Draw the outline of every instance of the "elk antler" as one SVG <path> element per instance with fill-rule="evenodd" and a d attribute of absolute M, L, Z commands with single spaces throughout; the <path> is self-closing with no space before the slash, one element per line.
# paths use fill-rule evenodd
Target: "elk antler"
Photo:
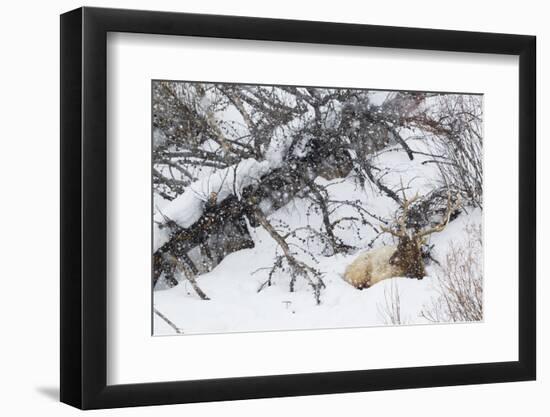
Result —
<path fill-rule="evenodd" d="M 449 224 L 451 214 L 457 209 L 460 204 L 460 195 L 457 196 L 457 198 L 453 204 L 451 200 L 451 194 L 449 189 L 447 189 L 447 205 L 446 210 L 441 222 L 434 226 L 430 228 L 416 234 L 417 239 L 429 235 L 433 233 L 440 232 L 447 226 L 448 222 Z"/>
<path fill-rule="evenodd" d="M 391 228 L 388 228 L 384 226 L 380 226 L 381 230 L 392 235 L 396 237 L 405 237 L 407 234 L 406 222 L 408 217 L 408 214 L 410 207 L 419 197 L 418 193 L 413 197 L 411 199 L 407 199 L 405 194 L 403 190 L 403 200 L 401 204 L 401 215 L 398 217 L 396 217 L 395 223 L 398 227 L 397 231 Z"/>

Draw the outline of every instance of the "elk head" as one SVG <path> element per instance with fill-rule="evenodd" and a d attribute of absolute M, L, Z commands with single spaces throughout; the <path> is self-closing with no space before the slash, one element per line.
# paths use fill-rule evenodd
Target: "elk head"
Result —
<path fill-rule="evenodd" d="M 397 216 L 392 227 L 386 227 L 382 226 L 381 230 L 392 235 L 398 239 L 398 243 L 395 251 L 389 260 L 390 264 L 396 266 L 402 273 L 402 275 L 412 278 L 422 279 L 425 275 L 425 270 L 422 247 L 427 242 L 427 237 L 433 233 L 440 232 L 445 228 L 449 221 L 451 215 L 456 209 L 459 203 L 458 198 L 453 205 L 451 198 L 450 193 L 448 191 L 447 206 L 440 222 L 433 226 L 423 229 L 408 229 L 406 225 L 411 205 L 419 198 L 418 194 L 409 200 L 403 192 L 403 198 L 401 204 L 401 214 Z"/>

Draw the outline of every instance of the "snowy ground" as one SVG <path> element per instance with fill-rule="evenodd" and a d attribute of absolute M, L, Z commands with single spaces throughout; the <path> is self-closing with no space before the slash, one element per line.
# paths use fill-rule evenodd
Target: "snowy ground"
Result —
<path fill-rule="evenodd" d="M 173 322 L 184 334 L 354 327 L 388 325 L 388 315 L 384 313 L 387 302 L 398 291 L 400 299 L 402 324 L 424 324 L 429 322 L 420 316 L 423 306 L 437 295 L 434 285 L 434 277 L 439 269 L 434 263 L 427 267 L 428 276 L 421 280 L 402 278 L 388 279 L 360 292 L 342 279 L 345 268 L 364 249 L 359 249 L 355 254 L 328 256 L 317 255 L 315 260 L 305 255 L 300 258 L 322 271 L 326 287 L 322 293 L 320 306 L 316 304 L 310 288 L 305 281 L 298 279 L 295 292 L 289 292 L 289 276 L 278 275 L 274 278 L 273 285 L 257 291 L 266 280 L 268 271 L 263 269 L 272 265 L 277 246 L 262 227 L 251 229 L 255 247 L 230 254 L 212 272 L 198 276 L 198 283 L 211 300 L 204 301 L 197 296 L 188 282 L 184 280 L 175 288 L 154 290 L 154 307 Z M 403 152 L 385 151 L 379 157 L 378 166 L 387 166 L 390 172 L 383 179 L 388 184 L 410 183 L 411 188 L 407 194 L 425 193 L 433 188 L 432 179 L 436 177 L 433 164 L 421 165 L 421 157 L 410 162 Z M 397 205 L 390 199 L 380 195 L 368 184 L 362 190 L 352 178 L 332 180 L 329 189 L 334 198 L 358 199 L 371 212 L 387 218 L 395 211 Z M 434 257 L 443 260 L 450 241 L 459 242 L 465 239 L 464 225 L 482 223 L 482 214 L 479 209 L 463 213 L 440 233 L 431 235 L 430 243 L 435 244 Z M 309 224 L 317 228 L 322 220 L 315 214 L 306 215 L 307 201 L 297 198 L 270 216 L 272 223 L 279 219 L 293 227 Z M 376 234 L 368 225 L 358 231 L 347 228 L 338 231 L 338 235 L 347 243 L 364 248 Z M 176 331 L 154 313 L 154 335 L 173 335 Z M 394 243 L 389 235 L 376 240 L 375 246 Z M 350 207 L 344 207 L 338 214 L 343 216 Z M 321 251 L 311 242 L 313 253 Z M 317 182 L 330 183 L 320 177 Z"/>

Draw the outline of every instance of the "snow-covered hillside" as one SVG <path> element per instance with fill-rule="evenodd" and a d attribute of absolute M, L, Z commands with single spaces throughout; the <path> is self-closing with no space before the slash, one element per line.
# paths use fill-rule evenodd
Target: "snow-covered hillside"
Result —
<path fill-rule="evenodd" d="M 248 227 L 255 247 L 237 251 L 226 256 L 212 271 L 197 276 L 197 282 L 210 300 L 199 298 L 188 281 L 181 279 L 180 284 L 172 288 L 163 287 L 161 282 L 154 292 L 154 308 L 185 334 L 333 328 L 398 324 L 424 324 L 431 323 L 421 314 L 439 295 L 436 277 L 442 274 L 441 267 L 432 261 L 426 266 L 427 276 L 421 280 L 397 277 L 383 281 L 367 289 L 358 290 L 343 280 L 344 270 L 360 252 L 386 245 L 393 245 L 397 243 L 390 234 L 377 234 L 379 223 L 376 218 L 391 219 L 399 207 L 395 201 L 383 194 L 368 181 L 362 186 L 352 173 L 346 177 L 328 180 L 318 176 L 314 181 L 329 192 L 329 200 L 354 200 L 371 214 L 369 223 L 351 227 L 344 222 L 336 230 L 337 237 L 355 249 L 349 253 L 327 254 L 323 242 L 299 233 L 288 238 L 289 246 L 308 250 L 297 249 L 297 257 L 320 271 L 325 285 L 318 306 L 306 280 L 297 279 L 293 293 L 289 291 L 289 277 L 280 271 L 275 273 L 271 286 L 264 285 L 275 256 L 281 250 L 263 227 Z M 406 196 L 423 195 L 433 190 L 437 172 L 436 164 L 424 163 L 432 157 L 418 155 L 411 161 L 400 146 L 391 146 L 379 152 L 374 159 L 381 172 L 387 171 L 384 176 L 384 184 L 397 189 L 404 183 Z M 465 227 L 469 225 L 481 225 L 483 211 L 466 207 L 443 231 L 430 235 L 428 244 L 433 245 L 432 258 L 443 263 L 451 244 L 458 245 L 465 243 L 468 238 Z M 310 209 L 311 202 L 302 196 L 294 198 L 284 206 L 269 215 L 270 222 L 284 230 L 299 230 L 307 225 L 314 229 L 322 229 L 322 217 L 320 213 Z M 154 335 L 174 335 L 176 330 L 157 314 L 154 314 Z M 355 215 L 349 204 L 334 208 L 331 217 L 342 218 Z M 188 216 L 197 216 L 201 213 L 170 212 L 170 204 L 166 204 L 166 210 L 172 219 L 188 221 Z M 424 142 L 415 139 L 412 130 L 408 137 L 410 146 L 419 151 L 425 151 Z M 395 302 L 399 304 L 399 323 L 395 323 Z M 166 241 L 166 236 L 161 236 L 162 242 Z"/>

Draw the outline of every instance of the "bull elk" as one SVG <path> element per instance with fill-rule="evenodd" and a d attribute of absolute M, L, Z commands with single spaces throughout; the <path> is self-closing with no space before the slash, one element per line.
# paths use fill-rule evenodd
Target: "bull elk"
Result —
<path fill-rule="evenodd" d="M 388 233 L 397 238 L 398 242 L 397 246 L 385 246 L 362 253 L 345 269 L 344 278 L 349 284 L 359 289 L 367 288 L 383 280 L 394 277 L 405 277 L 421 279 L 425 276 L 425 268 L 422 250 L 422 245 L 426 242 L 426 238 L 433 233 L 440 232 L 445 228 L 449 221 L 452 213 L 456 210 L 459 200 L 452 204 L 450 194 L 448 194 L 447 204 L 444 215 L 439 223 L 424 230 L 408 230 L 406 224 L 411 204 L 418 199 L 418 195 L 410 199 L 403 195 L 401 206 L 401 214 L 396 218 L 393 227 L 381 227 L 383 232 Z"/>

